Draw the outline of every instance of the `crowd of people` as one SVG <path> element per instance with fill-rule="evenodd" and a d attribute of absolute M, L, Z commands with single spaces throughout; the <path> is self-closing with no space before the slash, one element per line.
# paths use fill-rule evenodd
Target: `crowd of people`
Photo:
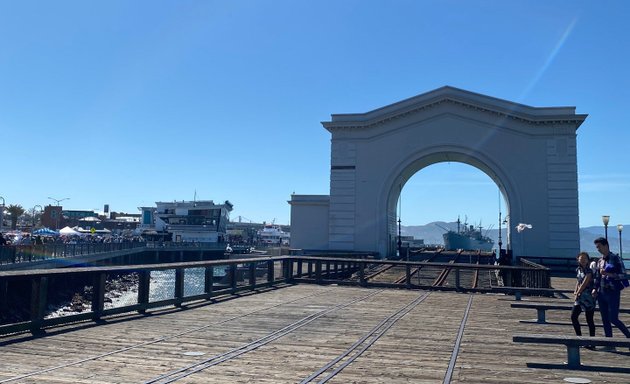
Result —
<path fill-rule="evenodd" d="M 0 233 L 0 246 L 17 245 L 32 245 L 55 244 L 73 244 L 114 243 L 137 242 L 143 242 L 146 240 L 139 236 L 109 235 L 105 236 L 97 235 L 60 235 L 56 236 L 42 235 L 36 235 L 26 234 L 19 236 L 11 236 Z"/>
<path fill-rule="evenodd" d="M 605 337 L 613 337 L 613 324 L 626 338 L 630 338 L 630 332 L 624 323 L 619 319 L 619 315 L 621 291 L 629 285 L 623 262 L 619 256 L 610 251 L 609 244 L 606 238 L 601 237 L 594 240 L 595 247 L 601 256 L 595 260 L 590 260 L 588 253 L 582 252 L 578 254 L 577 280 L 574 292 L 574 304 L 571 316 L 572 323 L 577 337 L 582 335 L 579 319 L 580 314 L 584 311 L 590 337 L 596 336 L 594 318 L 594 314 L 597 306 L 600 314 Z M 615 347 L 604 347 L 605 350 L 615 350 Z M 586 348 L 594 349 L 590 345 Z"/>

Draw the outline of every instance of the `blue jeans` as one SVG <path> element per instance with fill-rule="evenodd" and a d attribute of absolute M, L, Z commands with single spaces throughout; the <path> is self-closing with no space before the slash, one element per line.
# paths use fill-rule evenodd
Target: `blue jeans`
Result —
<path fill-rule="evenodd" d="M 630 332 L 623 322 L 618 318 L 620 305 L 620 290 L 607 290 L 601 289 L 597 297 L 599 306 L 600 313 L 603 325 L 604 331 L 606 337 L 612 337 L 612 323 L 628 338 L 630 338 Z"/>

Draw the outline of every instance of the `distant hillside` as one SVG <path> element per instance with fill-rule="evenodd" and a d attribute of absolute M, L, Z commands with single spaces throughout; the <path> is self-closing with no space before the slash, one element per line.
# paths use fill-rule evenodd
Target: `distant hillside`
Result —
<path fill-rule="evenodd" d="M 425 244 L 444 244 L 442 234 L 449 229 L 457 230 L 457 222 L 448 222 L 436 221 L 425 225 L 407 226 L 401 226 L 401 232 L 403 236 L 413 236 L 417 239 L 424 239 Z M 593 226 L 591 227 L 580 228 L 580 249 L 589 252 L 595 252 L 593 241 L 596 237 L 604 236 L 604 226 Z M 613 252 L 618 252 L 619 246 L 619 235 L 616 226 L 608 228 L 608 238 Z M 629 229 L 627 234 L 622 233 L 622 250 L 630 259 L 630 225 L 624 227 Z M 496 245 L 498 242 L 498 229 L 492 229 L 488 231 L 484 230 L 483 233 L 493 239 Z M 505 245 L 506 239 L 506 229 L 502 228 L 502 240 Z"/>

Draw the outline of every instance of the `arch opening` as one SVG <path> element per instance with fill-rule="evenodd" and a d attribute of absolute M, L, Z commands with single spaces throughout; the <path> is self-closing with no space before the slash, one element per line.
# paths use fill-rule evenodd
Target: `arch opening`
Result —
<path fill-rule="evenodd" d="M 464 152 L 451 149 L 420 156 L 407 162 L 399 171 L 393 181 L 387 198 L 386 229 L 388 257 L 400 257 L 402 238 L 413 235 L 413 230 L 402 231 L 402 226 L 423 225 L 444 221 L 443 227 L 436 226 L 436 231 L 426 228 L 423 232 L 429 236 L 424 240 L 426 245 L 444 245 L 442 234 L 453 227 L 447 224 L 460 219 L 480 230 L 485 235 L 489 235 L 493 240 L 492 250 L 502 249 L 507 250 L 512 247 L 510 224 L 510 200 L 505 181 L 501 179 L 500 172 L 488 162 Z M 436 200 L 435 194 L 440 194 L 440 200 L 454 201 L 449 207 L 442 207 L 431 204 L 431 199 Z M 423 213 L 413 212 L 425 209 Z"/>

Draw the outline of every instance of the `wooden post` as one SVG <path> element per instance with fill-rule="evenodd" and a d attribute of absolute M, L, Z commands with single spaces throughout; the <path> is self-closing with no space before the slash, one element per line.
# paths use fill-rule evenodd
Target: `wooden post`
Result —
<path fill-rule="evenodd" d="M 106 278 L 106 273 L 97 273 L 94 277 L 93 281 L 92 298 L 91 309 L 93 313 L 93 320 L 97 320 L 101 318 L 104 307 L 105 288 Z"/>
<path fill-rule="evenodd" d="M 319 284 L 323 283 L 322 282 L 322 262 L 321 260 L 317 260 L 315 266 L 315 275 L 316 281 Z"/>
<path fill-rule="evenodd" d="M 231 287 L 231 292 L 235 294 L 237 287 L 237 264 L 230 264 L 229 267 L 229 279 Z"/>
<path fill-rule="evenodd" d="M 213 290 L 213 289 L 214 267 L 210 266 L 205 268 L 204 293 L 208 294 L 208 299 L 212 296 Z"/>
<path fill-rule="evenodd" d="M 359 282 L 360 286 L 366 286 L 365 271 L 364 272 L 365 266 L 365 262 L 361 261 L 363 262 L 359 262 Z"/>
<path fill-rule="evenodd" d="M 313 266 L 311 261 L 308 261 L 307 270 L 307 272 L 308 278 L 312 278 L 313 272 Z"/>
<path fill-rule="evenodd" d="M 137 311 L 142 314 L 146 313 L 146 306 L 149 302 L 150 282 L 150 271 L 146 270 L 142 270 L 138 272 L 139 276 L 138 297 L 138 304 L 143 306 Z"/>
<path fill-rule="evenodd" d="M 411 265 L 407 264 L 406 267 L 406 276 L 405 283 L 407 288 L 410 289 L 411 287 Z"/>
<path fill-rule="evenodd" d="M 249 284 L 251 288 L 251 289 L 255 289 L 256 285 L 256 262 L 251 262 L 249 265 Z"/>
<path fill-rule="evenodd" d="M 460 286 L 460 268 L 455 267 L 455 282 L 456 290 L 459 291 L 461 287 Z"/>
<path fill-rule="evenodd" d="M 274 280 L 275 280 L 274 275 L 274 262 L 273 260 L 269 260 L 267 263 L 267 281 L 270 285 L 273 284 Z"/>
<path fill-rule="evenodd" d="M 302 273 L 303 263 L 301 259 L 298 259 L 297 264 L 297 274 L 298 278 L 302 277 Z"/>
<path fill-rule="evenodd" d="M 175 271 L 175 290 L 174 294 L 175 300 L 175 307 L 181 307 L 184 295 L 184 268 L 177 268 Z"/>
<path fill-rule="evenodd" d="M 286 263 L 285 273 L 286 272 L 285 276 L 285 280 L 290 283 L 294 282 L 293 281 L 293 263 L 294 263 L 293 259 L 287 259 L 283 261 Z"/>
<path fill-rule="evenodd" d="M 35 333 L 41 330 L 42 323 L 44 319 L 44 315 L 47 303 L 47 297 L 48 277 L 41 277 L 37 278 L 33 278 L 32 282 L 30 315 L 31 325 L 31 331 Z"/>
<path fill-rule="evenodd" d="M 0 312 L 6 313 L 7 310 L 8 312 L 8 280 L 4 279 L 0 281 Z"/>

